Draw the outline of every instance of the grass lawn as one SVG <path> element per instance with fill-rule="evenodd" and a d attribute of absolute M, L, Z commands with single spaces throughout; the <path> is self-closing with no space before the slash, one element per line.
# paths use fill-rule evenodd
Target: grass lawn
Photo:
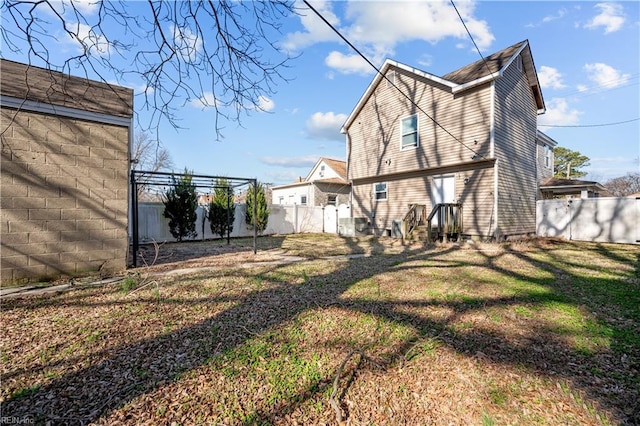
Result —
<path fill-rule="evenodd" d="M 257 256 L 249 249 L 251 241 L 185 243 L 161 246 L 157 264 L 132 271 L 122 283 L 50 295 L 2 300 L 1 309 L 1 416 L 35 419 L 36 423 L 101 424 L 230 424 L 337 424 L 368 425 L 479 424 L 640 424 L 640 248 L 636 246 L 537 240 L 499 244 L 409 246 L 388 238 L 342 238 L 328 233 L 260 238 Z"/>

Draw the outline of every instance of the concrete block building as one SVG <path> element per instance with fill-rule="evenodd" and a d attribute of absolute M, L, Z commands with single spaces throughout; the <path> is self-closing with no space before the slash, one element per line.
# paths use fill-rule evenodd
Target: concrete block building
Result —
<path fill-rule="evenodd" d="M 80 274 L 93 271 L 111 273 L 125 268 L 128 248 L 127 222 L 128 218 L 128 190 L 129 150 L 133 127 L 133 90 L 106 84 L 2 59 L 0 63 L 1 147 L 0 225 L 1 263 L 2 284 L 26 282 Z"/>

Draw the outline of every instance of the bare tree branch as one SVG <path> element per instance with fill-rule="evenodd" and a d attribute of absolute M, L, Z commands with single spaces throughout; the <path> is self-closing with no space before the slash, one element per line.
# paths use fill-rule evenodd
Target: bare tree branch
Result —
<path fill-rule="evenodd" d="M 149 0 L 145 3 L 118 1 L 75 2 L 71 0 L 4 0 L 0 6 L 2 18 L 1 36 L 6 48 L 25 57 L 27 63 L 66 73 L 82 71 L 85 77 L 127 85 L 141 85 L 139 107 L 150 112 L 149 122 L 139 123 L 145 131 L 165 120 L 179 128 L 177 112 L 190 102 L 199 102 L 214 112 L 216 137 L 220 137 L 223 121 L 231 120 L 239 122 L 244 112 L 261 109 L 261 98 L 273 95 L 275 84 L 286 79 L 281 72 L 291 58 L 276 45 L 282 19 L 297 12 L 292 0 L 276 0 L 261 2 L 241 2 L 233 0 L 209 1 L 205 0 L 177 2 L 166 0 Z M 59 52 L 52 52 L 53 46 L 72 41 L 77 50 L 60 59 Z"/>

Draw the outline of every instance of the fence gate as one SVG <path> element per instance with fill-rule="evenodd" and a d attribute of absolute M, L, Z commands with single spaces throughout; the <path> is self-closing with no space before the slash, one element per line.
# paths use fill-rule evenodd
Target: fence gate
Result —
<path fill-rule="evenodd" d="M 338 219 L 337 210 L 335 206 L 331 205 L 327 205 L 324 209 L 324 232 L 329 233 L 337 233 L 338 229 Z"/>

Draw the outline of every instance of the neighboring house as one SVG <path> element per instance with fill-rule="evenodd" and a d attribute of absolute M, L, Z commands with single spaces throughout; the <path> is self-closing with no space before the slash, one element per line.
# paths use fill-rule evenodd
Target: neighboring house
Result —
<path fill-rule="evenodd" d="M 61 275 L 75 275 L 90 271 L 112 272 L 126 269 L 128 241 L 127 230 L 129 182 L 129 149 L 133 127 L 133 93 L 131 89 L 101 83 L 2 59 L 0 76 L 1 134 L 2 151 L 1 158 L 1 278 L 3 283 L 8 283 L 56 278 Z"/>
<path fill-rule="evenodd" d="M 539 186 L 545 180 L 553 177 L 554 171 L 554 158 L 553 149 L 557 146 L 557 142 L 545 134 L 537 130 L 536 144 L 537 146 L 537 174 Z M 539 191 L 537 199 L 544 198 L 544 194 Z"/>
<path fill-rule="evenodd" d="M 352 218 L 367 218 L 374 233 L 388 234 L 406 217 L 411 205 L 425 205 L 427 214 L 438 203 L 455 203 L 461 206 L 462 233 L 472 237 L 500 239 L 515 235 L 534 234 L 536 229 L 536 203 L 539 174 L 552 172 L 553 155 L 545 150 L 554 143 L 537 131 L 537 116 L 546 110 L 528 41 L 523 41 L 441 77 L 390 60 L 386 61 L 361 98 L 343 126 L 347 145 L 347 176 L 352 184 Z"/>
<path fill-rule="evenodd" d="M 550 177 L 543 180 L 540 184 L 540 189 L 543 199 L 566 198 L 592 198 L 611 196 L 604 186 L 597 182 L 593 181 L 587 181 L 575 179 L 567 179 Z"/>
<path fill-rule="evenodd" d="M 306 178 L 300 178 L 297 182 L 285 185 L 275 186 L 272 189 L 272 204 L 287 205 L 302 205 L 317 206 L 349 204 L 350 190 L 350 185 L 346 176 L 346 162 L 327 158 L 320 158 L 309 173 Z"/>

